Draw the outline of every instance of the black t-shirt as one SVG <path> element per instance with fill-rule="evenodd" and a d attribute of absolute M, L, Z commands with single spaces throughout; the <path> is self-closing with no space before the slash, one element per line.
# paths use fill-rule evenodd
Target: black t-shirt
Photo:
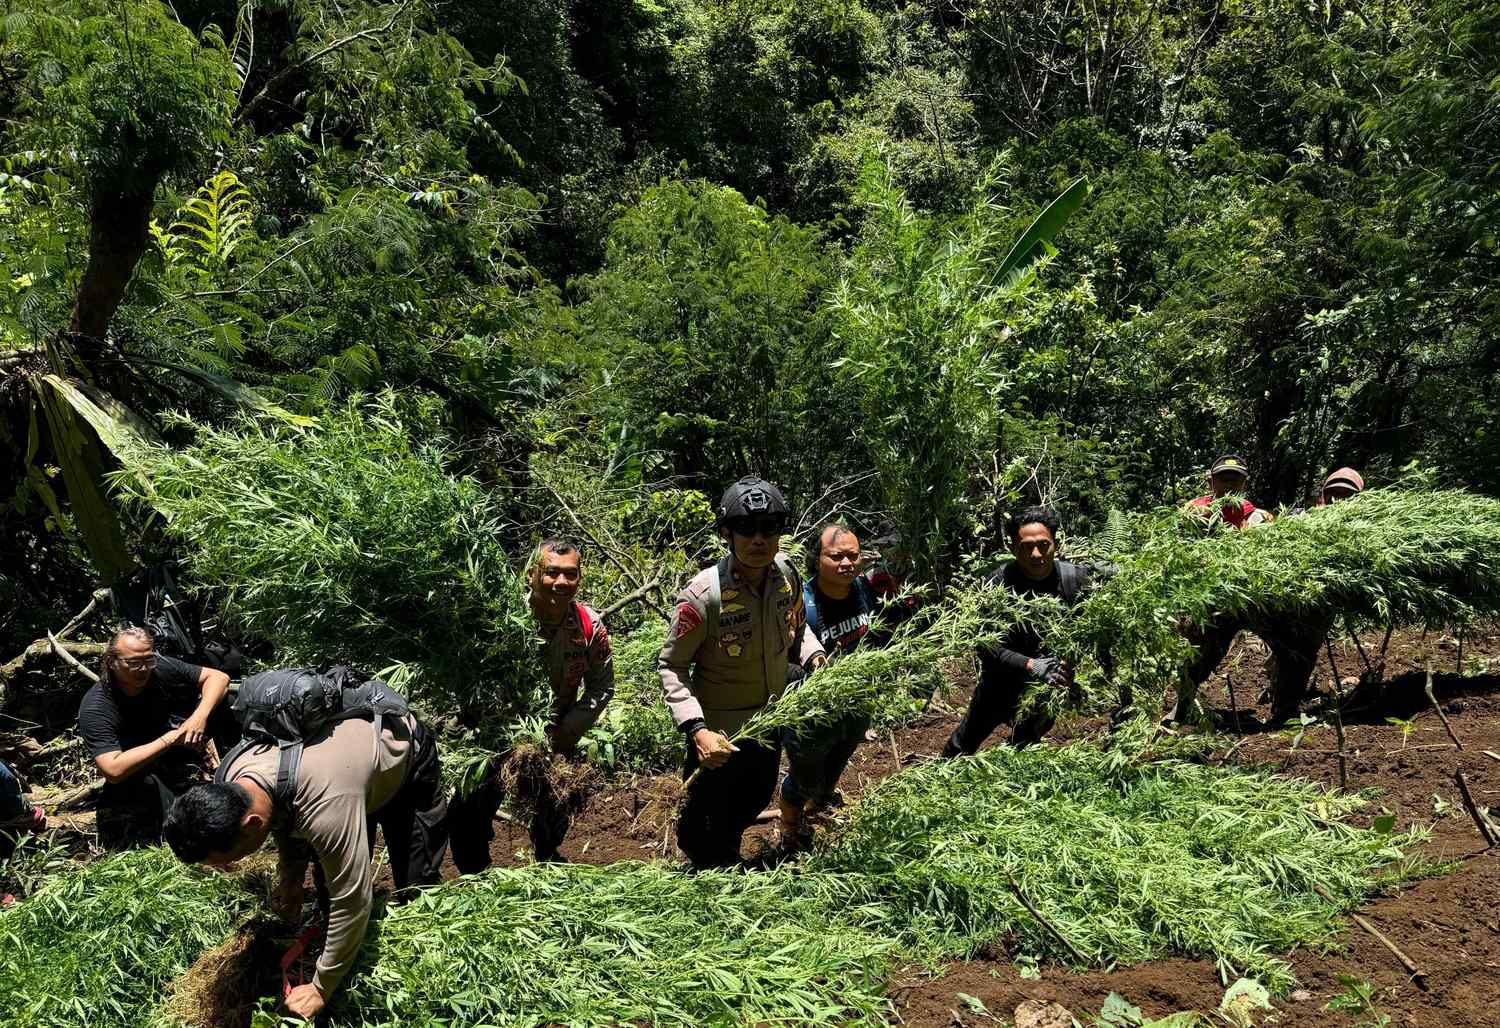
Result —
<path fill-rule="evenodd" d="M 1018 562 L 1008 563 L 991 578 L 991 583 L 1003 585 L 1011 591 L 1025 597 L 1044 595 L 1056 596 L 1071 604 L 1087 589 L 1090 579 L 1087 569 L 1079 565 L 1071 565 L 1070 573 L 1077 576 L 1078 584 L 1071 599 L 1063 595 L 1060 571 L 1066 562 L 1058 560 L 1048 578 L 1040 580 L 1032 579 L 1023 572 Z M 1022 623 L 1010 629 L 996 648 L 989 650 L 981 649 L 979 654 L 985 671 L 1003 670 L 1012 674 L 1025 674 L 1028 659 L 1044 655 L 1040 637 L 1034 627 Z"/>
<path fill-rule="evenodd" d="M 130 697 L 104 679 L 93 685 L 83 697 L 78 714 L 79 730 L 94 757 L 107 753 L 128 750 L 157 738 L 190 715 L 201 700 L 200 678 L 202 667 L 158 653 L 156 666 L 145 688 L 135 697 Z"/>

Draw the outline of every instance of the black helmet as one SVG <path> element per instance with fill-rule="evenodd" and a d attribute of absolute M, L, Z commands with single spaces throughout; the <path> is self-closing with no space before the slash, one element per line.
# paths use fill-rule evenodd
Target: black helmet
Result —
<path fill-rule="evenodd" d="M 748 516 L 779 515 L 788 519 L 790 511 L 779 489 L 774 485 L 756 476 L 746 476 L 737 481 L 724 492 L 718 508 L 716 525 L 721 526 L 731 519 Z"/>

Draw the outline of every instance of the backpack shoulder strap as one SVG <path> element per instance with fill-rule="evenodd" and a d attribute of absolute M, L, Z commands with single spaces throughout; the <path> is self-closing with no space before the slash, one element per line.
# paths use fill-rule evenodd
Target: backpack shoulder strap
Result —
<path fill-rule="evenodd" d="M 575 612 L 580 624 L 581 630 L 585 645 L 592 644 L 594 636 L 595 624 L 587 608 L 581 603 L 574 601 Z"/>
<path fill-rule="evenodd" d="M 865 575 L 861 574 L 856 576 L 853 581 L 853 587 L 867 611 L 874 612 L 880 603 L 873 586 Z"/>
<path fill-rule="evenodd" d="M 803 586 L 803 600 L 807 625 L 813 632 L 815 636 L 819 635 L 819 626 L 814 584 L 810 579 Z"/>
<path fill-rule="evenodd" d="M 1057 567 L 1059 578 L 1059 593 L 1065 604 L 1071 606 L 1076 600 L 1080 591 L 1082 577 L 1078 565 L 1070 561 L 1059 561 Z"/>
<path fill-rule="evenodd" d="M 280 816 L 289 818 L 294 805 L 296 782 L 304 746 L 301 741 L 293 743 L 281 743 L 279 747 L 277 777 L 274 784 L 272 797 Z M 267 740 L 256 738 L 245 738 L 229 750 L 222 758 L 213 780 L 217 784 L 229 784 L 229 772 L 233 764 L 252 746 L 267 745 Z"/>

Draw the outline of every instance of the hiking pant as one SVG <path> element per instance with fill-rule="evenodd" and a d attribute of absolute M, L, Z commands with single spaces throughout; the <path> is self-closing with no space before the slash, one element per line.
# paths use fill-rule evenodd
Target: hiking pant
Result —
<path fill-rule="evenodd" d="M 479 873 L 491 866 L 490 846 L 495 836 L 494 819 L 505 797 L 498 770 L 508 755 L 501 755 L 492 761 L 481 784 L 464 796 L 455 795 L 449 805 L 449 831 L 454 865 L 463 874 Z M 549 788 L 537 797 L 530 829 L 536 860 L 554 860 L 571 822 L 571 813 L 566 797 L 558 797 Z"/>
<path fill-rule="evenodd" d="M 1331 627 L 1331 620 L 1310 615 L 1297 617 L 1216 618 L 1204 628 L 1188 632 L 1188 637 L 1199 649 L 1179 685 L 1175 704 L 1166 716 L 1166 720 L 1175 721 L 1187 716 L 1199 686 L 1210 677 L 1227 654 L 1237 634 L 1243 629 L 1255 634 L 1265 642 L 1274 659 L 1274 669 L 1271 676 L 1272 711 L 1270 717 L 1272 723 L 1278 724 L 1295 716 L 1304 698 L 1322 646 Z"/>
<path fill-rule="evenodd" d="M 372 851 L 375 825 L 380 826 L 389 856 L 393 880 L 398 892 L 412 885 L 436 885 L 447 841 L 447 806 L 440 774 L 440 760 L 435 742 L 427 728 L 418 721 L 412 740 L 412 754 L 405 782 L 395 796 L 369 818 Z"/>
<path fill-rule="evenodd" d="M 780 745 L 770 745 L 754 740 L 736 742 L 738 752 L 731 754 L 727 762 L 716 769 L 705 769 L 689 787 L 678 819 L 677 838 L 679 847 L 696 868 L 727 867 L 740 862 L 740 845 L 744 831 L 752 824 L 774 795 L 780 763 Z M 690 777 L 699 765 L 696 747 L 688 738 L 684 775 Z"/>
<path fill-rule="evenodd" d="M 812 728 L 800 735 L 789 730 L 783 739 L 788 761 L 788 771 L 781 783 L 781 798 L 795 805 L 824 806 L 832 801 L 839 779 L 871 724 L 870 717 L 863 715 L 852 715 L 832 724 Z"/>
<path fill-rule="evenodd" d="M 942 756 L 948 758 L 975 753 L 988 736 L 1001 724 L 1007 721 L 1014 722 L 1010 738 L 1011 746 L 1022 747 L 1037 742 L 1054 726 L 1055 718 L 1043 710 L 1034 711 L 1017 720 L 1023 696 L 1035 680 L 1029 675 L 986 668 L 982 673 L 964 717 L 945 745 Z"/>

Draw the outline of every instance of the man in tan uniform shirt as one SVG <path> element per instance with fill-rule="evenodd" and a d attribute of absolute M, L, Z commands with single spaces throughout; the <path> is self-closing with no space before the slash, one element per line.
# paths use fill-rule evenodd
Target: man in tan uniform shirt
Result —
<path fill-rule="evenodd" d="M 671 628 L 657 661 L 665 700 L 675 722 L 686 738 L 685 775 L 704 768 L 689 788 L 678 822 L 678 845 L 696 867 L 729 866 L 739 861 L 741 836 L 774 795 L 781 745 L 749 740 L 731 743 L 728 737 L 786 689 L 790 667 L 809 670 L 826 659 L 816 637 L 806 630 L 802 583 L 794 567 L 778 549 L 789 511 L 778 489 L 760 478 L 746 477 L 726 490 L 718 511 L 718 529 L 732 551 L 715 566 L 700 572 L 679 595 Z"/>
<path fill-rule="evenodd" d="M 611 640 L 600 613 L 576 599 L 583 577 L 579 545 L 567 539 L 546 538 L 537 546 L 529 573 L 529 605 L 542 647 L 541 654 L 552 690 L 552 715 L 546 730 L 555 754 L 572 757 L 581 738 L 599 720 L 613 694 L 615 684 Z M 505 796 L 498 771 L 503 758 L 495 759 L 481 784 L 451 801 L 448 813 L 453 862 L 463 874 L 482 872 L 491 865 L 490 845 L 494 838 L 493 819 Z M 555 860 L 571 819 L 568 798 L 546 790 L 536 800 L 529 832 L 537 860 Z"/>
<path fill-rule="evenodd" d="M 176 854 L 186 862 L 222 865 L 255 853 L 273 830 L 277 836 L 278 872 L 275 906 L 284 917 L 300 911 L 309 850 L 319 863 L 331 902 L 324 946 L 312 981 L 293 990 L 285 1002 L 291 1012 L 310 1019 L 321 1010 L 356 960 L 373 903 L 371 860 L 375 826 L 382 828 L 397 889 L 436 882 L 445 844 L 445 810 L 436 747 L 424 726 L 410 715 L 384 723 L 377 739 L 374 722 L 358 718 L 337 722 L 330 733 L 304 748 L 289 810 L 275 799 L 279 754 L 276 745 L 255 746 L 235 757 L 219 783 L 196 786 L 177 800 L 168 815 L 164 834 Z"/>

